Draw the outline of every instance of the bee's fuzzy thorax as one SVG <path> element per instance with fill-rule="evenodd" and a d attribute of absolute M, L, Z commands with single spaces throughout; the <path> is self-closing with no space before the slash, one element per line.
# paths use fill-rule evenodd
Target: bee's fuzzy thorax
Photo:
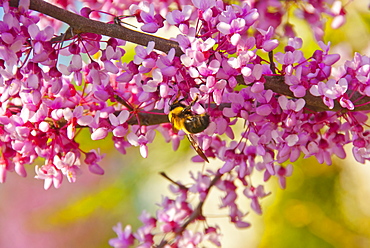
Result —
<path fill-rule="evenodd" d="M 170 111 L 168 115 L 169 121 L 171 122 L 172 126 L 175 131 L 181 130 L 185 132 L 191 144 L 198 154 L 200 156 L 206 161 L 209 162 L 206 156 L 202 150 L 193 138 L 193 134 L 199 133 L 203 131 L 208 127 L 210 122 L 210 116 L 206 113 L 200 114 L 196 114 L 191 111 L 191 106 L 193 105 L 194 101 L 187 105 L 183 104 L 179 101 L 174 101 L 170 107 Z"/>

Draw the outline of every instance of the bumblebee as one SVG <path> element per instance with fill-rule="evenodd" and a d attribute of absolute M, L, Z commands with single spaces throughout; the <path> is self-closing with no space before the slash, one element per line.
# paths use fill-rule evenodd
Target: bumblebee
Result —
<path fill-rule="evenodd" d="M 200 157 L 201 157 L 207 162 L 209 162 L 206 156 L 195 140 L 193 134 L 199 133 L 205 130 L 209 126 L 210 122 L 210 116 L 206 113 L 200 114 L 196 114 L 191 111 L 191 108 L 197 100 L 199 98 L 197 97 L 188 105 L 181 103 L 184 99 L 179 100 L 175 100 L 170 107 L 170 111 L 168 115 L 169 121 L 171 122 L 173 129 L 177 131 L 182 130 L 184 131 L 191 144 Z"/>

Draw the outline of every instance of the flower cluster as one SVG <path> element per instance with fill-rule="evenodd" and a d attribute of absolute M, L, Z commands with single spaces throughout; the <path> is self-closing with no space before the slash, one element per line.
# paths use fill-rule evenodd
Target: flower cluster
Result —
<path fill-rule="evenodd" d="M 151 217 L 148 213 L 144 211 L 139 218 L 143 224 L 136 232 L 132 232 L 131 228 L 128 224 L 123 231 L 120 223 L 112 229 L 117 233 L 118 237 L 110 240 L 110 245 L 114 247 L 128 247 L 133 245 L 135 240 L 139 243 L 138 247 L 153 247 L 155 244 L 154 238 L 156 233 L 166 234 L 173 233 L 177 236 L 171 243 L 171 247 L 197 247 L 203 242 L 210 242 L 217 246 L 220 246 L 220 235 L 218 226 L 204 226 L 203 231 L 191 231 L 185 228 L 197 221 L 205 221 L 205 217 L 202 213 L 201 208 L 204 203 L 207 193 L 212 182 L 208 176 L 198 173 L 198 176 L 190 175 L 194 182 L 190 188 L 186 187 L 179 182 L 171 186 L 171 192 L 177 196 L 174 200 L 164 196 L 160 205 L 161 209 L 156 212 L 156 217 Z M 241 219 L 245 216 L 239 212 L 237 207 L 229 206 L 231 214 L 236 217 L 230 217 L 233 222 L 237 220 L 242 223 Z M 236 195 L 235 191 L 236 187 L 229 187 L 230 181 L 217 180 L 217 187 L 226 189 Z M 197 206 L 191 205 L 188 201 L 189 197 L 193 196 L 198 193 L 199 202 Z M 229 205 L 235 204 L 230 197 L 224 196 L 230 200 L 227 204 L 225 201 L 221 207 L 225 207 Z M 163 239 L 159 247 L 163 247 L 169 243 Z M 220 175 L 212 175 L 218 179 Z M 249 225 L 249 223 L 244 222 L 244 225 Z"/>
<path fill-rule="evenodd" d="M 256 184 L 249 175 L 261 172 L 265 181 L 273 177 L 277 178 L 282 188 L 286 188 L 286 177 L 291 175 L 293 168 L 291 164 L 301 156 L 308 157 L 315 156 L 320 163 L 332 164 L 331 156 L 346 157 L 344 145 L 353 143 L 353 156 L 362 163 L 370 159 L 370 136 L 366 125 L 367 117 L 363 112 L 355 111 L 366 105 L 370 96 L 370 58 L 359 54 L 339 68 L 332 67 L 341 56 L 329 53 L 330 45 L 319 41 L 320 48 L 306 58 L 301 51 L 302 40 L 295 36 L 291 24 L 283 22 L 283 15 L 289 6 L 280 1 L 265 1 L 243 2 L 239 5 L 231 5 L 215 0 L 198 0 L 188 1 L 176 11 L 162 10 L 166 3 L 162 1 L 131 3 L 126 7 L 142 26 L 142 31 L 153 32 L 171 26 L 178 29 L 178 35 L 174 38 L 183 54 L 179 56 L 173 48 L 167 54 L 155 50 L 155 42 L 149 42 L 146 47 L 136 46 L 133 61 L 125 60 L 124 41 L 91 33 L 76 34 L 63 43 L 53 37 L 55 30 L 51 27 L 40 28 L 42 18 L 28 11 L 29 1 L 23 0 L 16 9 L 9 6 L 9 2 L 2 1 L 4 15 L 0 25 L 0 150 L 0 182 L 5 182 L 6 174 L 13 171 L 22 176 L 26 176 L 25 165 L 33 163 L 36 158 L 44 158 L 44 164 L 36 166 L 36 178 L 44 180 L 44 188 L 59 187 L 65 177 L 70 182 L 75 182 L 82 166 L 82 154 L 90 171 L 97 174 L 105 173 L 98 163 L 103 157 L 97 150 L 82 151 L 75 139 L 79 129 L 90 129 L 92 140 L 104 139 L 111 132 L 116 149 L 125 155 L 128 146 L 138 146 L 144 159 L 148 154 L 148 144 L 154 140 L 157 129 L 176 150 L 184 132 L 175 133 L 165 117 L 174 98 L 181 96 L 188 102 L 197 99 L 192 109 L 196 113 L 208 112 L 211 120 L 209 127 L 195 137 L 207 157 L 221 160 L 224 165 L 205 174 L 192 175 L 193 185 L 188 188 L 179 183 L 173 189 L 176 199 L 164 198 L 155 218 L 145 213 L 141 216 L 143 227 L 133 233 L 128 226 L 123 232 L 120 226 L 115 227 L 118 237 L 109 243 L 115 247 L 127 247 L 137 242 L 143 247 L 152 247 L 154 234 L 158 231 L 177 234 L 171 243 L 181 247 L 196 247 L 205 240 L 220 245 L 218 227 L 207 227 L 201 232 L 192 232 L 186 229 L 189 224 L 206 220 L 200 209 L 213 186 L 225 193 L 220 208 L 229 208 L 230 221 L 241 228 L 251 225 L 244 218 L 246 214 L 236 203 L 238 187 L 242 187 L 243 196 L 249 199 L 254 213 L 261 214 L 260 200 L 267 195 L 263 185 Z M 339 2 L 306 1 L 297 12 L 312 25 L 316 39 L 321 40 L 323 30 L 322 13 L 334 16 L 332 26 L 339 27 L 344 21 L 344 10 Z M 80 15 L 97 17 L 95 8 L 103 11 L 107 8 L 122 15 L 122 1 L 89 1 L 91 9 L 83 8 Z M 278 27 L 283 27 L 284 35 L 291 37 L 285 46 L 276 39 Z M 199 206 L 189 204 L 189 195 L 199 195 Z M 271 86 L 273 78 L 278 78 L 286 91 L 281 91 L 278 84 Z M 60 61 L 61 55 L 72 58 L 66 64 Z M 239 134 L 235 126 L 238 122 L 244 125 Z M 283 50 L 267 58 L 279 46 Z M 193 161 L 203 161 L 198 155 Z M 65 6 L 72 3 L 58 1 Z"/>

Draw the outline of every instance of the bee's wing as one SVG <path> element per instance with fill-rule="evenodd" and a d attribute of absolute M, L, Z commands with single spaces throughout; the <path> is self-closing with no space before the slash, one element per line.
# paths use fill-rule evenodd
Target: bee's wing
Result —
<path fill-rule="evenodd" d="M 200 157 L 204 159 L 205 161 L 209 163 L 208 159 L 201 148 L 199 146 L 194 139 L 192 134 L 188 134 L 186 135 L 190 142 L 193 147 Z"/>

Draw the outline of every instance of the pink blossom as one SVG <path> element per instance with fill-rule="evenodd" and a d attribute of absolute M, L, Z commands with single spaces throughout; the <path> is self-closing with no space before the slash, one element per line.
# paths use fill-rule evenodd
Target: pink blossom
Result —
<path fill-rule="evenodd" d="M 182 23 L 184 23 L 189 20 L 190 17 L 192 12 L 192 7 L 188 5 L 185 5 L 181 11 L 179 10 L 175 10 L 171 12 L 167 13 L 166 18 L 167 22 L 172 25 L 179 25 Z"/>
<path fill-rule="evenodd" d="M 324 100 L 324 101 L 329 108 L 333 108 L 334 107 L 334 103 L 333 99 L 337 99 L 339 98 L 341 106 L 345 108 L 351 109 L 355 109 L 353 103 L 349 100 L 347 94 L 346 96 L 346 92 L 348 88 L 348 84 L 346 78 L 342 78 L 337 81 L 333 79 L 327 80 L 329 81 L 325 84 L 324 82 L 319 82 L 318 85 L 313 85 L 310 89 L 310 93 L 316 96 L 322 96 Z"/>
<path fill-rule="evenodd" d="M 201 9 L 199 10 L 206 11 L 208 9 L 209 9 L 216 5 L 215 1 L 209 0 L 192 0 L 192 2 L 196 8 Z"/>
<path fill-rule="evenodd" d="M 37 176 L 36 174 L 35 178 L 44 180 L 44 189 L 46 190 L 50 188 L 52 184 L 55 188 L 59 188 L 61 184 L 63 177 L 62 178 L 62 173 L 53 166 L 54 165 L 48 164 L 43 165 L 45 166 L 40 167 L 36 166 L 35 169 Z"/>
<path fill-rule="evenodd" d="M 57 169 L 61 171 L 67 178 L 69 182 L 74 182 L 76 181 L 76 177 L 80 172 L 79 165 L 80 163 L 76 156 L 73 152 L 68 152 L 66 155 L 61 158 L 59 156 L 55 156 L 53 162 L 53 163 Z"/>
<path fill-rule="evenodd" d="M 263 211 L 261 201 L 267 195 L 262 184 L 256 187 L 255 174 L 266 180 L 276 178 L 282 188 L 286 188 L 286 177 L 291 175 L 293 166 L 287 164 L 302 158 L 314 157 L 321 163 L 331 164 L 333 155 L 343 159 L 346 155 L 344 145 L 353 144 L 353 157 L 362 164 L 369 160 L 370 138 L 366 115 L 354 109 L 366 105 L 360 101 L 370 95 L 370 57 L 357 54 L 340 68 L 334 66 L 341 57 L 337 54 L 329 54 L 330 43 L 318 42 L 319 48 L 309 54 L 302 52 L 303 40 L 294 36 L 295 26 L 286 22 L 286 5 L 278 1 L 254 1 L 231 5 L 222 1 L 198 0 L 171 3 L 171 12 L 166 1 L 156 4 L 107 1 L 92 1 L 80 11 L 83 17 L 101 21 L 104 11 L 119 17 L 127 7 L 132 15 L 118 18 L 136 18 L 145 32 L 156 32 L 160 29 L 173 27 L 180 32 L 175 39 L 179 45 L 169 41 L 172 49 L 164 49 L 161 41 L 136 46 L 132 60 L 126 59 L 126 48 L 123 41 L 92 33 L 75 33 L 61 44 L 56 23 L 37 12 L 28 12 L 29 1 L 21 0 L 18 8 L 10 7 L 6 0 L 2 5 L 4 14 L 0 23 L 1 42 L 0 55 L 0 127 L 1 139 L 0 181 L 4 182 L 7 174 L 14 171 L 21 176 L 26 176 L 25 166 L 40 158 L 45 161 L 44 165 L 36 167 L 36 178 L 44 180 L 44 188 L 60 187 L 65 175 L 70 183 L 76 181 L 80 171 L 86 169 L 95 174 L 104 174 L 101 164 L 103 157 L 98 150 L 85 151 L 76 140 L 81 130 L 89 132 L 93 140 L 111 137 L 117 150 L 125 155 L 127 147 L 135 146 L 145 159 L 157 132 L 177 150 L 186 133 L 174 130 L 166 115 L 175 101 L 182 99 L 183 104 L 192 102 L 190 117 L 206 113 L 210 116 L 211 122 L 206 130 L 195 136 L 196 142 L 211 161 L 221 161 L 203 171 L 190 173 L 191 181 L 184 184 L 171 178 L 170 195 L 164 196 L 154 217 L 145 212 L 139 217 L 143 224 L 135 231 L 117 225 L 114 229 L 118 237 L 110 240 L 110 245 L 117 247 L 154 247 L 159 238 L 176 247 L 202 247 L 208 241 L 220 246 L 220 232 L 217 227 L 197 225 L 199 221 L 207 221 L 208 216 L 201 211 L 215 185 L 221 193 L 219 208 L 225 208 L 230 221 L 238 228 L 250 227 L 246 210 L 237 204 L 237 198 L 246 197 L 252 210 L 260 215 Z M 339 1 L 307 1 L 291 7 L 291 12 L 310 25 L 313 33 L 319 41 L 324 33 L 324 13 L 335 29 L 344 23 L 345 9 Z M 311 100 L 313 95 L 321 98 L 324 104 L 335 111 L 321 111 Z M 291 37 L 286 45 L 275 51 L 279 44 L 277 37 L 284 33 Z M 75 3 L 62 1 L 63 7 L 76 8 Z M 200 226 L 200 230 L 188 231 L 187 224 Z M 273 62 L 268 60 L 267 52 L 274 52 Z M 198 155 L 191 161 L 201 161 Z M 80 163 L 83 153 L 85 166 Z M 63 62 L 65 56 L 71 59 Z"/>
<path fill-rule="evenodd" d="M 126 226 L 124 231 L 123 229 L 122 231 L 122 225 L 123 224 L 119 223 L 117 225 L 113 227 L 114 233 L 115 231 L 118 237 L 117 238 L 113 238 L 109 240 L 109 244 L 113 247 L 118 248 L 125 248 L 130 246 L 133 245 L 134 241 L 134 239 L 133 235 L 131 231 L 131 226 Z"/>

